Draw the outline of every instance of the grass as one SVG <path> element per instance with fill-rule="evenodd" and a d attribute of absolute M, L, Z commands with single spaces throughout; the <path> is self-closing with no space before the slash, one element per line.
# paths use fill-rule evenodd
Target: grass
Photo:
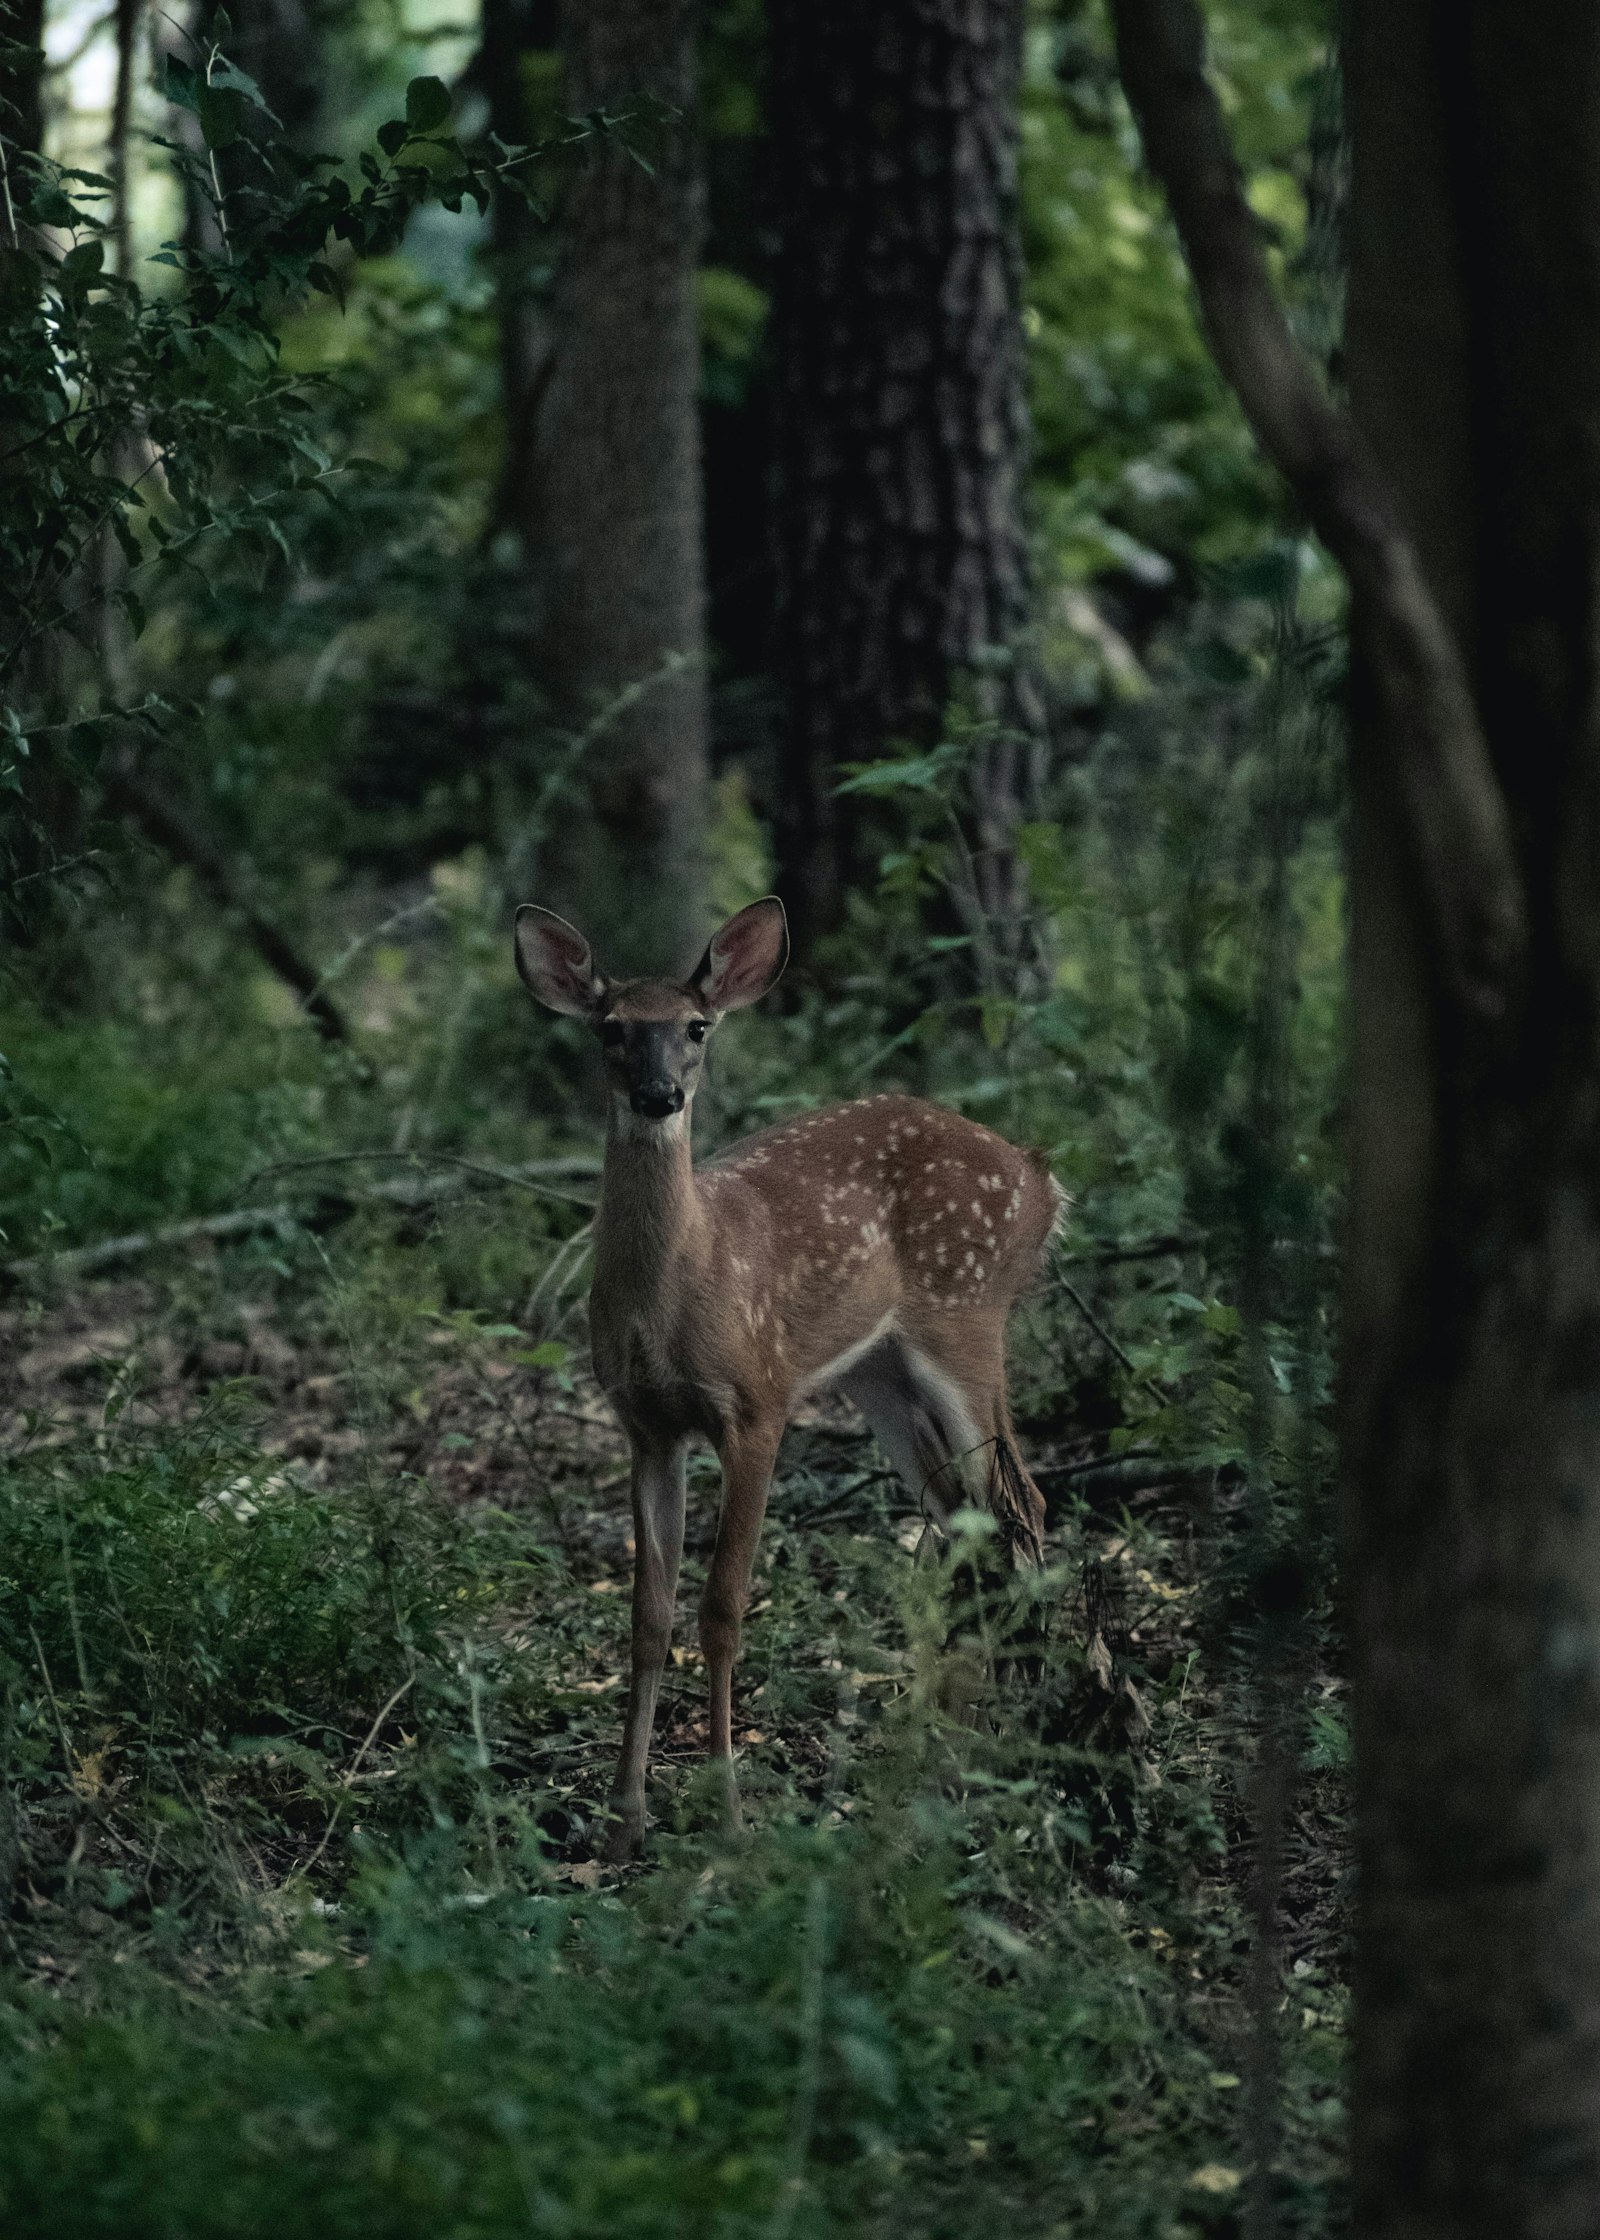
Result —
<path fill-rule="evenodd" d="M 1203 1606 L 1210 1520 L 1186 1484 L 1059 1516 L 1048 1663 L 1030 1702 L 1007 1696 L 976 1726 L 952 1703 L 945 1573 L 907 1554 L 910 1521 L 843 1420 L 792 1433 L 763 1558 L 740 1694 L 754 1835 L 734 1848 L 703 1822 L 693 1768 L 704 1739 L 697 1664 L 686 1628 L 662 1727 L 659 1842 L 647 1871 L 602 1878 L 586 1861 L 616 1727 L 626 1622 L 619 1457 L 575 1356 L 528 1367 L 507 1326 L 426 1305 L 483 1217 L 470 1206 L 440 1215 L 430 1241 L 348 1232 L 313 1281 L 245 1253 L 165 1282 L 68 1295 L 29 1323 L 30 1395 L 0 1489 L 0 1603 L 11 1969 L 0 2021 L 0 2212 L 7 2234 L 659 2235 L 964 2234 L 999 2214 L 1023 2234 L 1186 2235 L 1234 2230 L 1245 2164 L 1239 2080 L 1248 2064 L 1238 1678 Z M 1292 1959 L 1286 1946 L 1284 2208 L 1289 2230 L 1328 2231 L 1338 2188 L 1339 1932 L 1323 1860 Z M 194 1341 L 226 1324 L 226 1306 L 276 1335 L 255 1375 Z M 1081 1594 L 1085 1563 L 1103 1587 L 1113 1667 L 1097 1675 Z M 1301 1803 L 1337 1838 L 1340 1773 L 1311 1774 Z M 393 1467 L 422 1412 L 441 1483 Z M 700 1475 L 684 1600 L 691 1607 L 710 1523 Z M 1046 1303 L 1031 1330 L 1035 1380 L 1065 1332 Z M 1075 1453 L 1073 1426 L 1034 1422 L 1033 1452 Z M 55 1333 L 86 1319 L 102 1338 L 86 1355 Z M 396 1255 L 409 1253 L 413 1306 L 395 1308 Z M 508 1384 L 525 1412 L 517 1439 L 503 1425 Z"/>

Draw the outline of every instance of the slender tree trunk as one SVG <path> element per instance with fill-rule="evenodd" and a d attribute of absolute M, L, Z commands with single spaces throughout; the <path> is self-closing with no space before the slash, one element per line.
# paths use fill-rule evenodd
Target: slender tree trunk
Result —
<path fill-rule="evenodd" d="M 113 266 L 119 277 L 129 278 L 132 264 L 130 134 L 136 59 L 137 30 L 141 11 L 140 0 L 115 0 L 114 17 L 116 64 L 108 150 L 108 172 L 111 183 L 109 224 Z"/>
<path fill-rule="evenodd" d="M 496 193 L 491 218 L 502 401 L 507 429 L 502 481 L 491 532 L 526 518 L 533 494 L 528 485 L 537 418 L 553 363 L 553 339 L 547 305 L 542 301 L 537 267 L 549 251 L 548 230 L 524 197 L 504 189 Z M 489 129 L 507 146 L 529 146 L 547 133 L 553 121 L 530 101 L 529 74 L 544 76 L 560 45 L 560 0 L 483 0 L 481 42 L 472 75 L 487 104 Z"/>
<path fill-rule="evenodd" d="M 593 823 L 586 851 L 569 852 L 571 886 L 621 949 L 645 964 L 681 968 L 704 929 L 707 730 L 697 396 L 699 373 L 696 265 L 702 222 L 702 187 L 692 120 L 695 14 L 690 0 L 568 0 L 564 15 L 567 110 L 625 117 L 624 137 L 646 142 L 649 168 L 615 139 L 596 141 L 575 166 L 563 207 L 564 258 L 539 365 L 524 370 L 520 392 L 525 450 L 508 477 L 535 575 L 539 672 L 558 722 L 588 736 L 584 761 Z"/>
<path fill-rule="evenodd" d="M 1423 0 L 1355 0 L 1349 50 L 1353 172 L 1348 358 L 1352 398 L 1473 673 L 1477 703 L 1519 842 L 1530 905 L 1529 989 L 1504 1038 L 1486 1045 L 1441 1002 L 1393 809 L 1393 736 L 1364 694 L 1358 708 L 1353 944 L 1356 1039 L 1345 1421 L 1357 1686 L 1361 1898 L 1355 2132 L 1361 2228 L 1381 2237 L 1587 2235 L 1600 2231 L 1600 1140 L 1600 117 L 1600 17 L 1576 0 L 1440 11 Z"/>
<path fill-rule="evenodd" d="M 956 686 L 972 682 L 980 711 L 1015 716 L 1003 679 L 1026 613 L 1026 553 L 1019 512 L 1025 421 L 1015 209 L 1017 101 L 1024 5 L 1014 0 L 771 0 L 773 164 L 781 243 L 774 294 L 780 674 L 788 715 L 778 817 L 784 882 L 801 945 L 840 920 L 847 886 L 871 875 L 858 830 L 835 790 L 839 764 L 936 739 Z M 975 782 L 977 885 L 986 908 L 1014 914 L 1019 905 L 1010 836 L 1029 781 L 1029 748 L 1001 740 Z"/>

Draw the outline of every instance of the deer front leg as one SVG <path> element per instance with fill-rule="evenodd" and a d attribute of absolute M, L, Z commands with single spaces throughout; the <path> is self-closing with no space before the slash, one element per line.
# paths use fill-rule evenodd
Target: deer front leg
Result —
<path fill-rule="evenodd" d="M 645 1820 L 645 1778 L 662 1671 L 669 1652 L 684 1531 L 686 1498 L 686 1442 L 655 1444 L 632 1438 L 632 1502 L 635 1538 L 630 1683 L 622 1746 L 611 1801 L 612 1823 L 604 1843 L 604 1858 L 615 1864 L 631 1858 L 642 1842 Z"/>
<path fill-rule="evenodd" d="M 710 1758 L 722 1776 L 728 1820 L 737 1827 L 740 1817 L 732 1750 L 731 1701 L 732 1676 L 738 1654 L 753 1565 L 782 1427 L 780 1423 L 727 1433 L 720 1444 L 723 1490 L 715 1546 L 700 1607 L 700 1634 L 710 1685 Z"/>

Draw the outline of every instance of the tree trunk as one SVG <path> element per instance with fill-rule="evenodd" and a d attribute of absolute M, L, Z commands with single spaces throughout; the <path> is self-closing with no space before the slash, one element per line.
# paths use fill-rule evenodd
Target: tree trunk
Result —
<path fill-rule="evenodd" d="M 1346 61 L 1352 155 L 1347 360 L 1354 426 L 1343 424 L 1293 349 L 1206 78 L 1193 0 L 1113 0 L 1123 77 L 1183 238 L 1217 359 L 1351 581 L 1355 648 L 1351 881 L 1354 1052 L 1343 1406 L 1360 1852 L 1354 2112 L 1356 2224 L 1367 2240 L 1576 2240 L 1600 2230 L 1600 704 L 1600 17 L 1580 0 L 1536 0 L 1513 15 L 1482 0 L 1350 0 Z"/>
<path fill-rule="evenodd" d="M 1430 0 L 1354 0 L 1348 58 L 1353 157 L 1348 366 L 1354 412 L 1386 475 L 1464 659 L 1518 845 L 1529 904 L 1527 991 L 1498 1037 L 1470 1027 L 1444 998 L 1423 931 L 1415 872 L 1397 836 L 1394 730 L 1358 692 L 1352 911 L 1355 1061 L 1345 1380 L 1351 1612 L 1356 1656 L 1360 1893 L 1355 2149 L 1360 2229 L 1381 2237 L 1587 2235 L 1600 2231 L 1600 1108 L 1600 60 L 1600 17 L 1576 0 L 1440 11 Z M 1357 616 L 1363 683 L 1374 671 L 1370 634 Z"/>
<path fill-rule="evenodd" d="M 593 826 L 569 851 L 569 888 L 617 955 L 662 968 L 682 968 L 704 931 L 707 730 L 697 397 L 699 370 L 696 265 L 702 222 L 702 187 L 692 123 L 695 18 L 691 0 L 569 0 L 564 12 L 567 111 L 577 116 L 606 109 L 648 157 L 649 168 L 617 140 L 598 140 L 578 158 L 562 207 L 563 261 L 549 323 L 550 344 L 533 329 L 541 365 L 524 370 L 511 435 L 527 447 L 508 469 L 508 486 L 535 575 L 539 675 L 558 723 L 587 739 L 583 755 Z"/>
<path fill-rule="evenodd" d="M 130 136 L 136 63 L 136 36 L 141 11 L 140 0 L 115 0 L 113 18 L 116 64 L 108 146 L 107 169 L 111 184 L 108 226 L 112 250 L 112 267 L 120 278 L 129 279 L 132 265 Z"/>
<path fill-rule="evenodd" d="M 848 885 L 871 876 L 855 814 L 834 796 L 838 764 L 937 739 L 954 690 L 971 681 L 982 713 L 1014 714 L 1001 683 L 1026 612 L 1026 552 L 1019 511 L 1025 420 L 1015 208 L 1017 107 L 1024 5 L 1013 0 L 770 0 L 774 182 L 781 242 L 774 292 L 779 669 L 788 726 L 778 802 L 782 875 L 800 945 L 839 922 Z M 1002 739 L 975 778 L 978 884 L 986 907 L 1017 909 L 1010 836 L 1027 783 L 1028 751 Z"/>
<path fill-rule="evenodd" d="M 201 36 L 214 36 L 218 6 L 224 7 L 233 31 L 226 43 L 227 56 L 254 79 L 282 129 L 272 133 L 303 153 L 316 151 L 324 91 L 323 26 L 318 8 L 306 0 L 205 0 L 200 11 Z"/>

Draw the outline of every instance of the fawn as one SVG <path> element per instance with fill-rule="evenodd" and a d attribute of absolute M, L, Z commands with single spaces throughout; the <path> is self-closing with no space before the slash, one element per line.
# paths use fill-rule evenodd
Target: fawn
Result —
<path fill-rule="evenodd" d="M 630 1688 L 606 1856 L 631 1857 L 644 1833 L 646 1767 L 662 1669 L 668 1656 L 685 1520 L 686 1453 L 692 1439 L 709 1440 L 722 1463 L 723 1496 L 699 1622 L 710 1687 L 710 1753 L 725 1775 L 728 1813 L 739 1817 L 732 1759 L 731 1680 L 772 1471 L 783 1431 L 800 1397 L 832 1383 L 859 1406 L 895 1469 L 938 1522 L 964 1499 L 986 1502 L 1015 1561 L 1040 1562 L 1044 1504 L 1017 1451 L 1008 1410 L 1003 1343 L 1010 1309 L 1037 1272 L 1066 1200 L 1041 1159 L 943 1107 L 895 1093 L 847 1103 L 765 1129 L 698 1168 L 690 1160 L 690 1114 L 706 1046 L 723 1015 L 761 1000 L 786 965 L 789 935 L 781 902 L 769 897 L 742 910 L 717 932 L 689 978 L 612 980 L 600 974 L 585 936 L 559 916 L 529 904 L 515 914 L 517 968 L 537 1001 L 592 1024 L 602 1048 L 610 1100 L 590 1306 L 594 1369 L 630 1440 L 635 1541 Z"/>

